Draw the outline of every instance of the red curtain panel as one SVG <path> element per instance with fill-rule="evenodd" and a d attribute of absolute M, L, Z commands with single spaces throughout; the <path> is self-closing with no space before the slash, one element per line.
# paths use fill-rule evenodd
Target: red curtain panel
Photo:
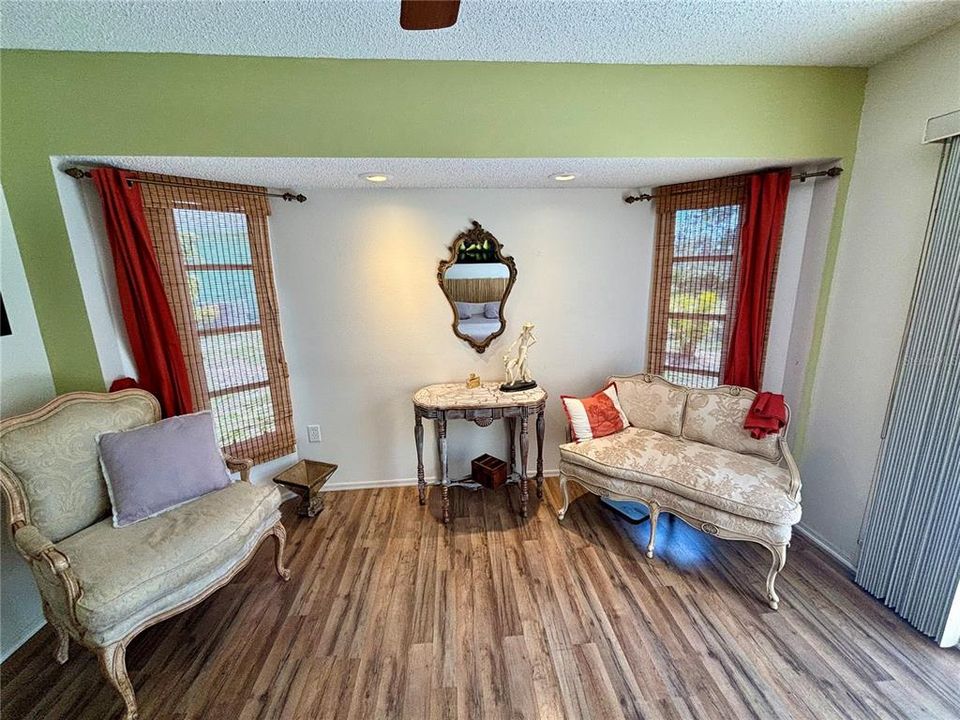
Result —
<path fill-rule="evenodd" d="M 139 186 L 131 181 L 135 174 L 112 168 L 99 168 L 91 171 L 102 205 L 107 233 L 114 261 L 119 297 L 128 338 L 139 375 L 138 385 L 154 394 L 159 400 L 164 417 L 193 412 L 193 403 L 182 349 L 162 282 L 152 240 L 148 231 Z"/>
<path fill-rule="evenodd" d="M 791 174 L 789 169 L 757 173 L 748 177 L 741 232 L 739 282 L 737 292 L 737 305 L 723 383 L 759 390 L 762 381 L 763 365 L 775 276 Z"/>

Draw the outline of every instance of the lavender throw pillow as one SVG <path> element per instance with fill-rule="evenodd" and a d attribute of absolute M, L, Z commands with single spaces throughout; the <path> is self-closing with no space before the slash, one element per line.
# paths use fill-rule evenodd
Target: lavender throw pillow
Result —
<path fill-rule="evenodd" d="M 489 302 L 484 305 L 484 317 L 488 319 L 499 319 L 500 315 L 500 302 Z"/>
<path fill-rule="evenodd" d="M 119 528 L 159 514 L 205 494 L 225 487 L 232 482 L 224 463 L 216 437 L 211 412 L 203 412 L 169 418 L 148 426 L 126 431 L 101 434 L 98 438 L 100 458 L 113 509 L 113 525 Z"/>

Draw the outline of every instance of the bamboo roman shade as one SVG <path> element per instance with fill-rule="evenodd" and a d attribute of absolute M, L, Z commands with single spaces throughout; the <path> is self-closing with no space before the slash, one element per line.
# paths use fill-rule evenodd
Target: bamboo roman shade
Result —
<path fill-rule="evenodd" d="M 473 303 L 499 302 L 505 294 L 510 277 L 481 277 L 479 278 L 444 278 L 442 284 L 445 294 L 455 301 Z"/>
<path fill-rule="evenodd" d="M 693 387 L 711 387 L 720 383 L 727 363 L 727 354 L 736 311 L 737 290 L 740 277 L 740 237 L 747 184 L 747 175 L 722 178 L 658 187 L 654 196 L 657 219 L 653 286 L 648 341 L 648 372 L 662 375 L 674 382 Z"/>
<path fill-rule="evenodd" d="M 196 408 L 212 410 L 224 452 L 260 463 L 288 454 L 295 449 L 287 367 L 283 352 L 267 222 L 270 207 L 266 198 L 258 195 L 264 188 L 142 173 L 139 185 L 165 288 L 183 348 Z"/>

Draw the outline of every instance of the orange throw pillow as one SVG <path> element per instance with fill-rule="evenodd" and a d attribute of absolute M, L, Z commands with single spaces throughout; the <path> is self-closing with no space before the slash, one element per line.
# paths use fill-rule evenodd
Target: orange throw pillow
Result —
<path fill-rule="evenodd" d="M 610 435 L 623 430 L 629 423 L 620 405 L 615 385 L 611 383 L 602 390 L 587 398 L 579 398 L 561 395 L 561 401 L 564 407 L 574 441 L 581 442 Z"/>

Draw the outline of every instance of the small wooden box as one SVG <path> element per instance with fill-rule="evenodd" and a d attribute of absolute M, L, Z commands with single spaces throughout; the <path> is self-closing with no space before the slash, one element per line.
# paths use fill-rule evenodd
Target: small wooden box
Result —
<path fill-rule="evenodd" d="M 507 481 L 508 467 L 506 462 L 488 454 L 484 454 L 476 458 L 472 461 L 472 480 L 490 489 L 497 489 Z"/>

